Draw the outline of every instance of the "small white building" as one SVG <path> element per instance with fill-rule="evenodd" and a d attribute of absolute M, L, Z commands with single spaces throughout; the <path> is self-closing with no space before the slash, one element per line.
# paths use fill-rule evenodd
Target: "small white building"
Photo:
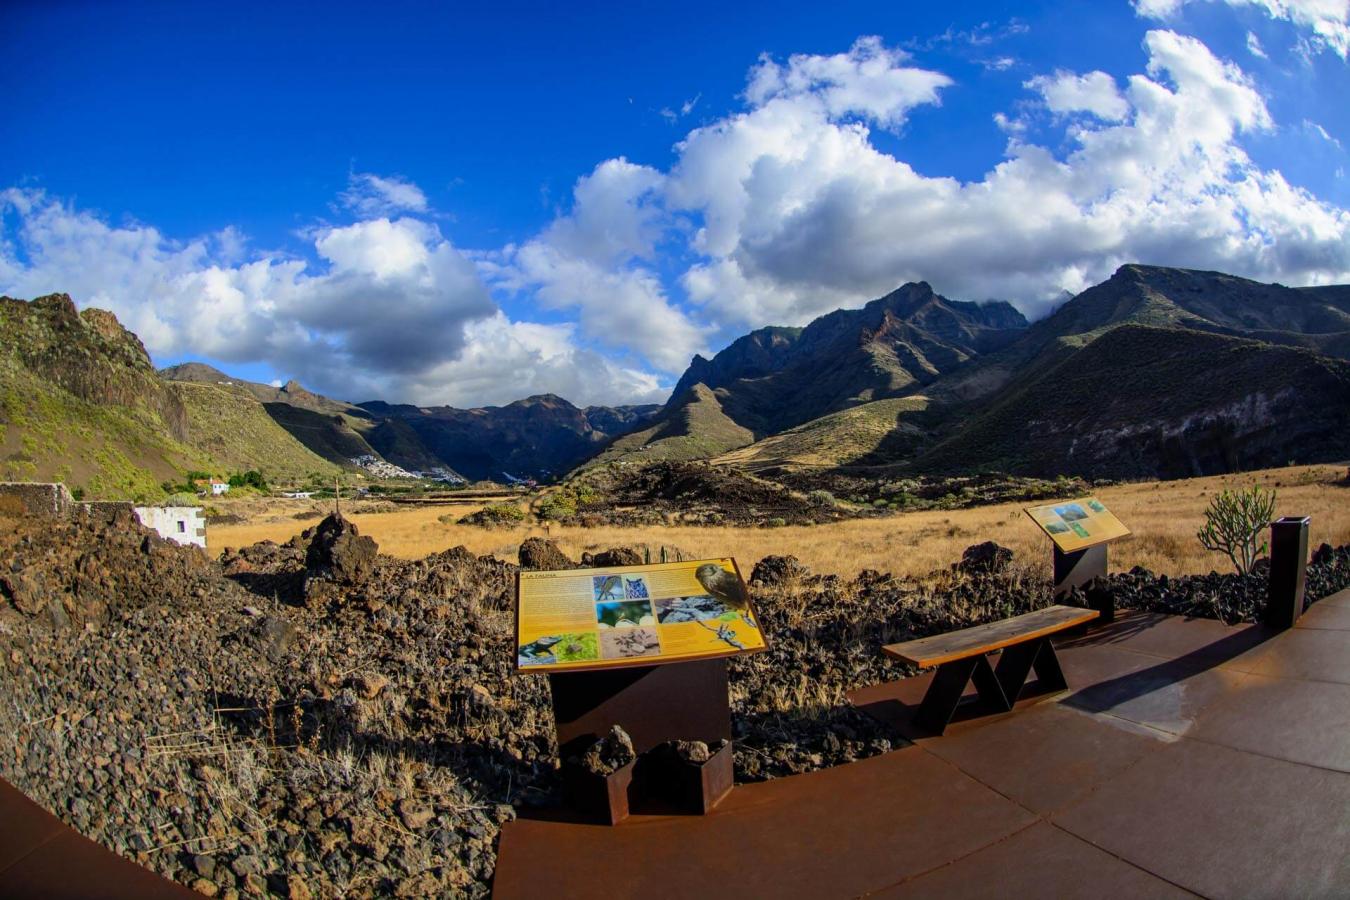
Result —
<path fill-rule="evenodd" d="M 230 488 L 229 482 L 211 479 L 209 483 L 210 492 L 212 496 L 218 496 L 223 495 L 229 492 Z"/>
<path fill-rule="evenodd" d="M 310 499 L 313 495 L 314 492 L 310 491 L 294 491 L 290 492 L 284 492 L 283 497 L 290 499 Z"/>
<path fill-rule="evenodd" d="M 161 507 L 137 506 L 134 510 L 141 524 L 156 531 L 161 537 L 185 545 L 193 545 L 206 549 L 206 528 L 201 509 L 197 507 L 181 506 L 165 506 Z"/>

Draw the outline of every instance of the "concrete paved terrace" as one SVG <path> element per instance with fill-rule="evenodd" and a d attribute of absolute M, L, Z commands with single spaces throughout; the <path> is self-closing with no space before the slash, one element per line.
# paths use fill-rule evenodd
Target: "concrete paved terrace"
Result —
<path fill-rule="evenodd" d="M 638 816 L 612 828 L 541 815 L 509 823 L 502 835 L 495 887 L 496 897 L 808 897 L 1211 897 L 1306 898 L 1350 896 L 1350 590 L 1317 602 L 1288 632 L 1132 612 L 1084 635 L 1055 641 L 1072 691 L 1024 700 L 1009 714 L 955 720 L 943 737 L 919 737 L 911 747 L 832 770 L 739 787 L 709 816 Z M 870 713 L 903 724 L 922 695 L 928 675 L 857 691 L 851 699 Z"/>

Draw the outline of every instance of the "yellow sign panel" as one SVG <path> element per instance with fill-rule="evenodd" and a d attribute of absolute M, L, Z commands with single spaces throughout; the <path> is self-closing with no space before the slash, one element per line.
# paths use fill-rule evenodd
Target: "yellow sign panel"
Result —
<path fill-rule="evenodd" d="M 1088 497 L 1083 499 L 1025 508 L 1027 513 L 1052 539 L 1062 552 L 1072 552 L 1129 535 L 1129 531 L 1096 497 Z"/>
<path fill-rule="evenodd" d="M 551 571 L 521 571 L 518 576 L 516 618 L 516 669 L 522 673 L 588 670 L 728 656 L 763 650 L 767 647 L 744 582 L 733 558 L 632 566 Z"/>

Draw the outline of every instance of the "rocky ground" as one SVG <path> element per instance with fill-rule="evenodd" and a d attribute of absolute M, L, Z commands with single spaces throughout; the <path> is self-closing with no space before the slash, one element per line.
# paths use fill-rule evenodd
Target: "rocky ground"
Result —
<path fill-rule="evenodd" d="M 57 523 L 7 522 L 0 529 L 0 685 L 0 774 L 88 836 L 209 896 L 485 896 L 490 889 L 497 831 L 521 808 L 556 802 L 559 786 L 545 678 L 512 675 L 511 602 L 516 565 L 454 549 L 416 561 L 392 560 L 344 520 L 329 518 L 286 545 L 263 543 L 210 560 L 199 551 L 166 543 L 116 511 Z M 1028 575 L 1004 549 L 982 544 L 951 568 L 919 582 L 866 571 L 853 580 L 810 573 L 789 557 L 770 557 L 754 567 L 751 592 L 772 648 L 731 663 L 737 779 L 746 782 L 801 772 L 885 752 L 897 739 L 847 705 L 844 691 L 905 673 L 879 653 L 881 644 L 1022 612 L 1050 602 L 1048 585 Z M 1260 576 L 1160 580 L 1136 571 L 1112 578 L 1119 605 L 1240 618 L 1260 616 Z M 1309 595 L 1320 596 L 1350 584 L 1350 548 L 1321 548 L 1309 573 Z M 540 568 L 576 565 L 546 541 L 523 545 L 520 564 Z M 594 566 L 638 562 L 638 553 L 621 548 L 580 561 Z"/>
<path fill-rule="evenodd" d="M 606 524 L 632 526 L 678 522 L 682 524 L 752 526 L 817 524 L 874 514 L 872 509 L 841 504 L 827 493 L 805 493 L 730 467 L 701 462 L 660 462 L 641 467 L 616 465 L 590 471 L 579 481 L 562 489 L 576 494 L 578 501 L 562 521 L 574 524 L 593 525 Z"/>

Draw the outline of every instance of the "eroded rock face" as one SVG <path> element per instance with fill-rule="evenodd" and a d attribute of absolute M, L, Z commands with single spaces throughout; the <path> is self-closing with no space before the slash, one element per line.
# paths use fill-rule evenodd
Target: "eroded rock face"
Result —
<path fill-rule="evenodd" d="M 521 545 L 518 552 L 519 565 L 522 570 L 555 570 L 576 568 L 577 564 L 564 554 L 553 541 L 537 537 L 525 540 Z"/>

